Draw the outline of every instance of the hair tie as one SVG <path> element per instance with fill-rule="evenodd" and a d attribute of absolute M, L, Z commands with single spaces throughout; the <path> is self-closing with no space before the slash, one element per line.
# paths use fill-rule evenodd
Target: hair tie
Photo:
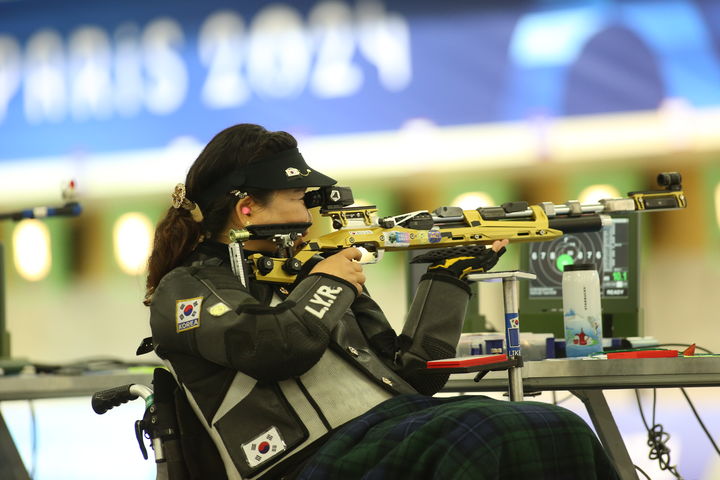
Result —
<path fill-rule="evenodd" d="M 174 191 L 171 195 L 173 208 L 178 209 L 182 208 L 190 212 L 194 221 L 198 223 L 202 222 L 203 218 L 202 212 L 197 204 L 186 197 L 186 189 L 184 183 L 178 183 L 175 187 Z"/>

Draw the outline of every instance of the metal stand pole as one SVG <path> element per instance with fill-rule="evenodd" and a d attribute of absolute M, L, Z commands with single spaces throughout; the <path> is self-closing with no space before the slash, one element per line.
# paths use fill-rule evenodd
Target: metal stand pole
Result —
<path fill-rule="evenodd" d="M 502 279 L 504 300 L 506 344 L 508 360 L 518 360 L 518 364 L 522 365 L 521 351 L 519 337 L 519 279 L 535 279 L 536 275 L 530 273 L 517 271 L 507 271 L 476 274 L 468 275 L 468 281 L 489 281 Z M 509 385 L 509 397 L 511 401 L 523 401 L 522 366 L 513 366 L 508 369 Z"/>
<path fill-rule="evenodd" d="M 518 294 L 518 280 L 515 276 L 502 278 L 505 315 L 505 326 L 507 353 L 509 359 L 514 359 L 521 356 L 519 335 Z M 521 401 L 523 398 L 522 375 L 521 367 L 514 366 L 508 369 L 509 383 L 509 396 L 511 401 Z"/>

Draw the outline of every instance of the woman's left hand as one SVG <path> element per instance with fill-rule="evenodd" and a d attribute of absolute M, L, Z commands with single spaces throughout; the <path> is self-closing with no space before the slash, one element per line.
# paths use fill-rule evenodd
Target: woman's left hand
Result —
<path fill-rule="evenodd" d="M 491 247 L 495 252 L 497 252 L 501 250 L 501 249 L 509 244 L 509 240 L 508 239 L 504 239 L 502 240 L 498 240 L 494 241 Z"/>

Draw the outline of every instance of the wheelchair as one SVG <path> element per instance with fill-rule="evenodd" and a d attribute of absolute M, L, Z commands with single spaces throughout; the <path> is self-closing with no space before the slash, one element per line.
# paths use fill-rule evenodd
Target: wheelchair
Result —
<path fill-rule="evenodd" d="M 148 440 L 153 451 L 157 469 L 156 480 L 197 480 L 210 478 L 223 480 L 227 479 L 225 468 L 216 448 L 205 429 L 195 415 L 182 390 L 170 372 L 163 368 L 155 368 L 153 375 L 152 388 L 145 385 L 131 384 L 112 388 L 94 393 L 91 400 L 92 409 L 98 414 L 102 414 L 129 401 L 141 398 L 145 403 L 145 411 L 142 419 L 135 422 L 135 434 L 143 457 L 147 460 L 149 456 L 144 442 Z"/>

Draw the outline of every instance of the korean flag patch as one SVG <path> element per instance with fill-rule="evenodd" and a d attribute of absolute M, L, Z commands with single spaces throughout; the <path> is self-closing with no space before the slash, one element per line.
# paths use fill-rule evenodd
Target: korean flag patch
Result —
<path fill-rule="evenodd" d="M 200 313 L 203 297 L 190 298 L 192 299 L 176 300 L 176 331 L 178 333 L 196 328 L 200 326 Z"/>
<path fill-rule="evenodd" d="M 248 464 L 252 469 L 276 456 L 278 454 L 286 450 L 286 445 L 276 427 L 273 426 L 256 438 L 247 443 L 242 444 L 242 449 L 245 455 Z"/>

